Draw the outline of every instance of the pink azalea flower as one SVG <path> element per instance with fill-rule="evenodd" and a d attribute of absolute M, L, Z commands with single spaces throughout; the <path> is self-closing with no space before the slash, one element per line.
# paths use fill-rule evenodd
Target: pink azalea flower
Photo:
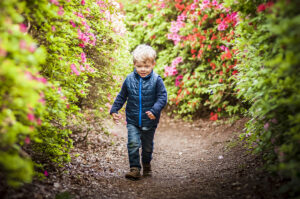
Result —
<path fill-rule="evenodd" d="M 212 3 L 213 6 L 218 6 L 219 5 L 217 0 L 213 0 Z"/>
<path fill-rule="evenodd" d="M 74 12 L 75 15 L 81 18 L 84 18 L 83 14 L 78 12 L 76 12 L 78 13 Z"/>
<path fill-rule="evenodd" d="M 85 71 L 85 68 L 81 65 L 80 64 L 80 69 L 82 72 Z"/>
<path fill-rule="evenodd" d="M 64 14 L 64 10 L 62 6 L 60 6 L 58 11 L 57 14 L 61 16 Z"/>
<path fill-rule="evenodd" d="M 148 14 L 148 18 L 151 19 L 153 16 L 153 14 Z"/>
<path fill-rule="evenodd" d="M 197 8 L 197 4 L 193 3 L 191 6 L 191 10 L 195 10 Z"/>
<path fill-rule="evenodd" d="M 19 24 L 20 31 L 24 33 L 27 32 L 27 26 L 25 24 L 21 23 L 22 24 Z"/>
<path fill-rule="evenodd" d="M 35 45 L 30 45 L 28 49 L 31 53 L 34 53 L 36 49 Z"/>
<path fill-rule="evenodd" d="M 86 61 L 86 56 L 84 52 L 82 52 L 81 55 L 81 59 L 82 63 L 85 63 Z"/>
<path fill-rule="evenodd" d="M 177 21 L 179 22 L 180 21 L 184 21 L 185 20 L 187 16 L 186 15 L 182 13 L 182 14 L 177 17 Z"/>
<path fill-rule="evenodd" d="M 209 7 L 210 4 L 210 0 L 203 0 L 201 6 L 200 5 L 201 9 L 202 10 L 203 10 Z"/>
<path fill-rule="evenodd" d="M 66 104 L 66 108 L 69 109 L 70 108 L 70 104 Z"/>
<path fill-rule="evenodd" d="M 72 20 L 71 21 L 70 19 L 70 23 L 75 29 L 76 25 Z"/>
<path fill-rule="evenodd" d="M 178 75 L 176 78 L 175 83 L 175 85 L 177 88 L 180 84 L 180 80 L 184 79 L 183 78 L 183 75 Z"/>
<path fill-rule="evenodd" d="M 179 57 L 175 58 L 172 62 L 172 66 L 175 67 L 176 66 L 183 61 L 182 57 Z"/>
<path fill-rule="evenodd" d="M 24 141 L 26 144 L 30 144 L 30 138 L 28 137 L 26 137 Z"/>
<path fill-rule="evenodd" d="M 80 73 L 77 69 L 75 64 L 71 64 L 70 66 L 72 71 L 78 76 L 80 75 Z"/>
<path fill-rule="evenodd" d="M 19 45 L 20 48 L 22 49 L 26 49 L 27 44 L 25 40 L 20 40 Z"/>
<path fill-rule="evenodd" d="M 45 169 L 44 173 L 44 177 L 45 175 L 47 178 L 48 174 L 48 173 Z"/>
<path fill-rule="evenodd" d="M 168 67 L 170 66 L 165 66 L 165 71 L 164 75 L 165 77 L 170 76 L 174 76 L 178 73 L 176 67 L 174 66 Z"/>
<path fill-rule="evenodd" d="M 227 30 L 225 29 L 229 26 L 228 25 L 225 21 L 222 21 L 218 26 L 218 30 L 221 31 Z"/>
<path fill-rule="evenodd" d="M 90 8 L 85 9 L 89 12 L 91 11 Z"/>
<path fill-rule="evenodd" d="M 47 79 L 43 77 L 39 78 L 36 78 L 36 80 L 44 84 L 48 83 L 47 82 Z"/>
<path fill-rule="evenodd" d="M 27 114 L 27 119 L 30 121 L 34 121 L 35 119 L 35 118 L 34 114 L 29 114 L 31 113 Z"/>
<path fill-rule="evenodd" d="M 60 3 L 56 0 L 50 0 L 50 3 L 55 4 L 57 7 L 59 4 Z"/>
<path fill-rule="evenodd" d="M 221 50 L 225 51 L 229 50 L 226 46 L 222 45 L 220 47 Z"/>
<path fill-rule="evenodd" d="M 85 0 L 82 0 L 81 3 L 81 5 L 85 5 Z"/>

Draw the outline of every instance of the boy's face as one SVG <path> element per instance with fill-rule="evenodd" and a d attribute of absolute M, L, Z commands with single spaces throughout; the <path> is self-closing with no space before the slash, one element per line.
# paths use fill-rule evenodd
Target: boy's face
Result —
<path fill-rule="evenodd" d="M 135 61 L 134 66 L 137 72 L 140 76 L 144 78 L 145 77 L 151 73 L 155 65 L 155 64 L 154 60 L 153 62 L 148 60 L 149 61 L 141 62 L 136 62 Z"/>

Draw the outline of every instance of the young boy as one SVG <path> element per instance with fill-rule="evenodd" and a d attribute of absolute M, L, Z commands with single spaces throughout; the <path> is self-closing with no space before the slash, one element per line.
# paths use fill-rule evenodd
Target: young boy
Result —
<path fill-rule="evenodd" d="M 148 45 L 142 44 L 135 49 L 132 54 L 133 55 L 134 71 L 127 76 L 122 86 L 121 90 L 117 96 L 111 108 L 110 113 L 115 121 L 121 118 L 118 113 L 127 99 L 126 112 L 126 117 L 128 133 L 128 141 L 127 145 L 130 168 L 130 172 L 126 173 L 125 178 L 136 180 L 141 178 L 140 169 L 141 171 L 139 148 L 142 147 L 142 151 L 141 156 L 142 156 L 143 176 L 152 176 L 151 164 L 153 148 L 154 142 L 153 142 L 155 131 L 159 122 L 160 114 L 167 102 L 167 93 L 162 78 L 153 71 L 155 64 L 156 53 L 154 49 Z"/>

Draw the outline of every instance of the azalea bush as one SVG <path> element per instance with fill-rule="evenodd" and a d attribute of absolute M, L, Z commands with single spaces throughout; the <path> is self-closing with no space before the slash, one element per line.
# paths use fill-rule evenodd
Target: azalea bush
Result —
<path fill-rule="evenodd" d="M 282 187 L 281 191 L 289 193 L 290 197 L 294 197 L 299 196 L 300 184 L 300 144 L 300 95 L 299 91 L 300 85 L 300 80 L 299 76 L 300 68 L 300 20 L 299 2 L 295 1 L 287 1 L 281 0 L 276 2 L 266 1 L 259 1 L 255 2 L 249 1 L 233 1 L 227 0 L 227 5 L 239 12 L 239 14 L 242 19 L 237 28 L 236 32 L 240 37 L 236 39 L 234 48 L 239 52 L 235 55 L 239 62 L 237 66 L 239 73 L 237 77 L 236 89 L 239 90 L 238 97 L 243 100 L 247 101 L 251 106 L 246 114 L 250 119 L 246 126 L 246 132 L 240 136 L 248 142 L 248 146 L 256 152 L 263 154 L 267 162 L 267 168 L 273 171 L 279 172 L 280 176 L 284 179 L 288 181 L 287 185 Z"/>
<path fill-rule="evenodd" d="M 238 61 L 233 58 L 236 51 L 232 49 L 232 41 L 236 37 L 235 30 L 238 20 L 237 13 L 223 6 L 222 1 L 188 1 L 177 0 L 173 1 L 143 1 L 138 5 L 132 6 L 127 9 L 128 15 L 128 20 L 127 24 L 132 33 L 133 42 L 132 43 L 132 49 L 139 43 L 147 43 L 151 45 L 158 51 L 157 70 L 160 75 L 164 78 L 169 97 L 169 105 L 172 106 L 175 113 L 188 117 L 210 111 L 210 120 L 217 120 L 219 115 L 240 113 L 243 109 L 243 105 L 236 97 L 236 91 L 233 91 L 235 85 L 233 83 L 238 70 L 235 67 Z M 139 15 L 133 14 L 141 10 Z"/>
<path fill-rule="evenodd" d="M 96 109 L 95 113 L 103 117 L 105 112 L 109 107 L 105 104 L 110 102 L 109 94 L 115 91 L 114 83 L 118 83 L 114 78 L 116 74 L 122 74 L 127 71 L 118 67 L 128 63 L 125 35 L 125 28 L 122 22 L 123 18 L 119 11 L 119 4 L 113 1 L 69 1 L 45 0 L 39 1 L 5 0 L 0 3 L 1 14 L 0 19 L 0 72 L 1 84 L 0 105 L 1 109 L 0 118 L 0 172 L 5 175 L 9 185 L 17 186 L 25 182 L 30 182 L 33 174 L 33 165 L 41 169 L 49 163 L 60 166 L 70 160 L 69 151 L 72 146 L 72 141 L 69 137 L 71 131 L 67 126 L 70 116 L 84 118 L 81 113 L 86 105 Z"/>

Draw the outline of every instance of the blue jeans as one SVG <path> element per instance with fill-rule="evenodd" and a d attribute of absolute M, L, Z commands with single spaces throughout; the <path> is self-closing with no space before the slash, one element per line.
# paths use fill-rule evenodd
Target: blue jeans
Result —
<path fill-rule="evenodd" d="M 130 124 L 127 124 L 128 134 L 128 141 L 127 145 L 129 160 L 130 168 L 132 167 L 136 167 L 141 168 L 140 159 L 139 148 L 142 147 L 142 162 L 147 164 L 148 162 L 149 164 L 152 159 L 152 155 L 153 151 L 154 143 L 153 141 L 156 128 L 157 127 L 150 127 L 152 128 L 146 127 L 138 127 L 134 125 Z"/>

